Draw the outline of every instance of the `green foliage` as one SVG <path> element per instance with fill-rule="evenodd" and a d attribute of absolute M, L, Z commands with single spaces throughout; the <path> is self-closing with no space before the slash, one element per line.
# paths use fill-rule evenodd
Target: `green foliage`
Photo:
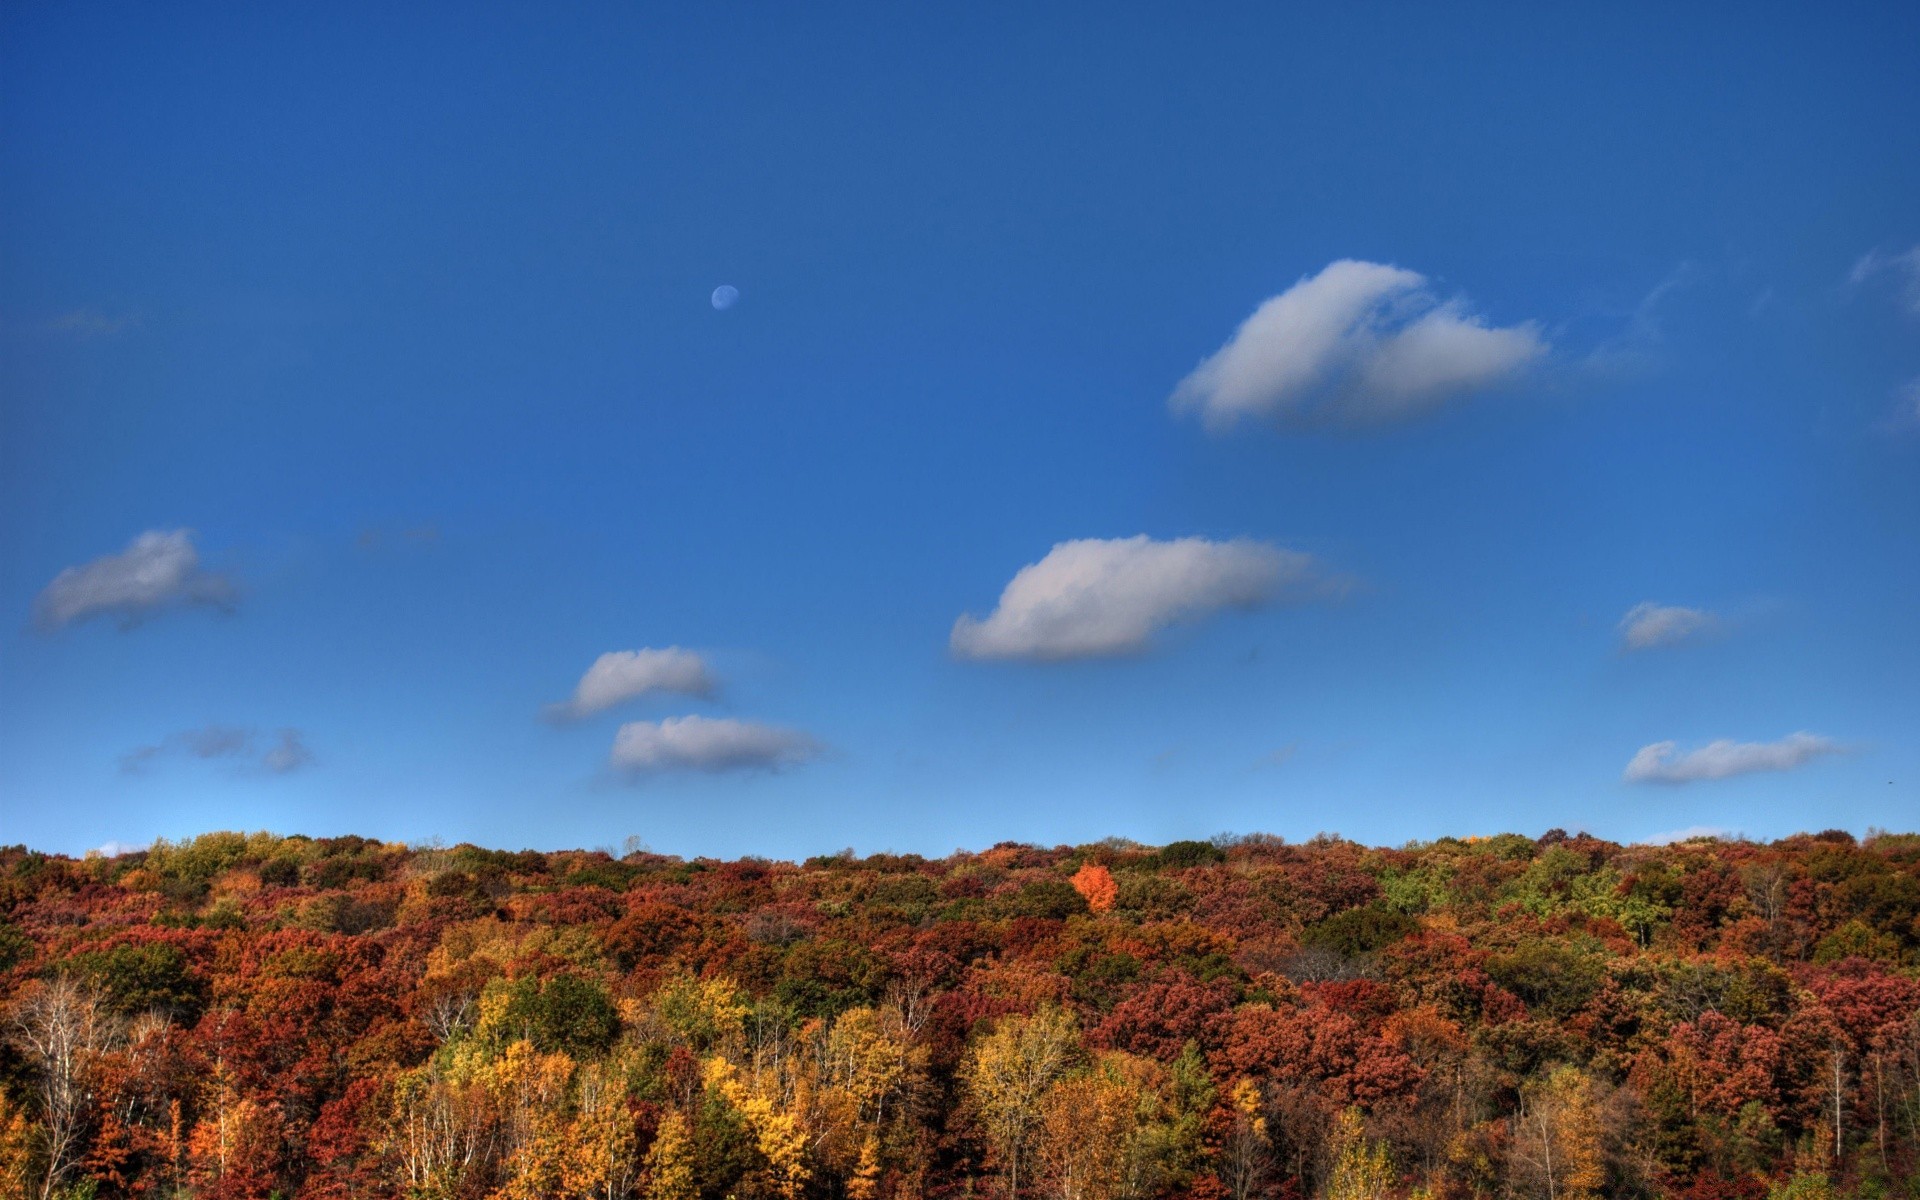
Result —
<path fill-rule="evenodd" d="M 101 988 L 113 1009 L 127 1016 L 156 1010 L 178 1020 L 188 1020 L 199 1011 L 205 991 L 184 953 L 174 946 L 160 942 L 141 945 L 124 945 L 75 955 L 65 963 L 67 971 Z"/>
<path fill-rule="evenodd" d="M 33 947 L 33 942 L 27 935 L 9 922 L 0 917 L 0 972 L 4 972 L 27 959 Z"/>
<path fill-rule="evenodd" d="M 619 1016 L 604 987 L 597 982 L 574 974 L 560 974 L 543 982 L 532 977 L 494 986 L 503 988 L 496 1017 L 490 1019 L 488 1032 L 497 1038 L 524 1038 L 542 1052 L 563 1052 L 577 1059 L 602 1056 L 619 1036 Z"/>
<path fill-rule="evenodd" d="M 1486 969 L 1493 979 L 1522 999 L 1532 1011 L 1561 1019 L 1570 1017 L 1586 1006 L 1605 981 L 1605 959 L 1596 949 L 1566 941 L 1532 938 L 1521 941 L 1512 951 L 1490 957 Z"/>
<path fill-rule="evenodd" d="M 1300 940 L 1303 945 L 1328 950 L 1346 957 L 1354 957 L 1380 949 L 1418 930 L 1418 921 L 1388 904 L 1376 903 L 1338 913 L 1302 931 Z"/>
<path fill-rule="evenodd" d="M 1164 847 L 1153 857 L 1153 864 L 1161 869 L 1176 870 L 1207 866 L 1225 862 L 1227 857 L 1225 851 L 1209 842 L 1190 840 L 1172 842 Z"/>
<path fill-rule="evenodd" d="M 1084 897 L 1066 881 L 1049 879 L 1028 883 L 1000 904 L 1001 909 L 1007 916 L 1062 920 L 1075 915 L 1084 915 L 1089 911 Z"/>
<path fill-rule="evenodd" d="M 1838 1200 L 1840 1195 L 1825 1172 L 1803 1172 L 1795 1173 L 1789 1180 L 1773 1184 L 1768 1191 L 1768 1200 Z"/>

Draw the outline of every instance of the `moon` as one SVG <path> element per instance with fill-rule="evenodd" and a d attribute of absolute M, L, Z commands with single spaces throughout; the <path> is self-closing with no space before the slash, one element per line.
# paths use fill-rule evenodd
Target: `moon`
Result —
<path fill-rule="evenodd" d="M 740 294 L 738 289 L 731 285 L 722 284 L 711 293 L 711 304 L 714 309 L 724 311 L 736 303 Z"/>

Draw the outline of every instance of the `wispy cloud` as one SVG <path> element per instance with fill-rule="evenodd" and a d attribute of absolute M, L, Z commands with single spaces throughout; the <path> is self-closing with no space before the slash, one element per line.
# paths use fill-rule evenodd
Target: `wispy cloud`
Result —
<path fill-rule="evenodd" d="M 238 593 L 229 579 L 202 569 L 190 529 L 148 531 L 139 535 L 121 552 L 62 570 L 41 592 L 35 604 L 36 620 L 47 631 L 106 613 L 118 616 L 126 628 L 150 613 L 171 606 L 202 605 L 230 611 Z"/>
<path fill-rule="evenodd" d="M 1629 651 L 1643 650 L 1675 645 L 1712 632 L 1721 627 L 1720 617 L 1707 610 L 1659 604 L 1650 601 L 1640 603 L 1628 611 L 1618 624 L 1623 647 Z"/>
<path fill-rule="evenodd" d="M 734 719 L 688 715 L 655 722 L 632 722 L 622 725 L 616 733 L 610 760 L 614 767 L 635 774 L 680 770 L 711 772 L 764 770 L 774 771 L 811 761 L 822 753 L 823 747 L 812 737 L 795 729 Z"/>
<path fill-rule="evenodd" d="M 1920 317 L 1920 244 L 1903 252 L 1887 253 L 1877 249 L 1870 251 L 1856 262 L 1849 273 L 1849 283 L 1859 286 L 1884 273 L 1891 273 L 1898 282 L 1902 301 L 1910 313 Z"/>
<path fill-rule="evenodd" d="M 1665 741 L 1645 746 L 1634 755 L 1623 774 L 1626 782 L 1676 784 L 1721 779 L 1750 773 L 1789 771 L 1817 758 L 1845 752 L 1845 747 L 1831 738 L 1802 731 L 1773 742 L 1736 742 L 1729 739 L 1716 740 L 1689 752 L 1679 753 L 1676 741 Z"/>
<path fill-rule="evenodd" d="M 95 309 L 76 309 L 55 317 L 45 323 L 44 328 L 47 332 L 85 339 L 108 336 L 136 327 L 140 324 L 140 317 L 132 315 L 115 316 Z"/>
<path fill-rule="evenodd" d="M 1494 328 L 1470 311 L 1463 299 L 1441 300 L 1423 275 L 1396 266 L 1342 259 L 1261 304 L 1224 345 L 1177 385 L 1170 402 L 1176 412 L 1197 412 L 1209 429 L 1224 430 L 1249 417 L 1297 425 L 1382 423 L 1418 415 L 1454 398 L 1509 382 L 1549 352 L 1536 323 Z"/>
<path fill-rule="evenodd" d="M 273 774 L 288 774 L 315 761 L 300 730 L 288 728 L 279 729 L 270 743 L 262 751 L 260 735 L 254 729 L 211 724 L 199 728 L 170 734 L 159 742 L 134 748 L 121 756 L 121 768 L 124 773 L 139 774 L 163 756 L 178 754 L 201 760 L 230 760 L 241 766 L 260 769 Z"/>
<path fill-rule="evenodd" d="M 659 693 L 709 699 L 717 693 L 717 680 L 702 655 L 676 646 L 662 649 L 647 648 L 604 653 L 593 663 L 578 682 L 571 700 L 546 707 L 546 716 L 558 720 L 579 719 L 645 695 Z"/>
<path fill-rule="evenodd" d="M 1083 539 L 1059 543 L 1040 561 L 1022 568 L 1005 587 L 993 612 L 983 619 L 963 614 L 951 628 L 950 649 L 958 658 L 1054 661 L 1126 655 L 1146 651 L 1157 631 L 1177 621 L 1198 619 L 1225 608 L 1254 608 L 1287 591 L 1303 594 L 1336 592 L 1343 584 L 1325 575 L 1310 555 L 1251 540 L 1213 541 L 1196 537 L 1159 541 L 1142 535 L 1121 539 Z"/>

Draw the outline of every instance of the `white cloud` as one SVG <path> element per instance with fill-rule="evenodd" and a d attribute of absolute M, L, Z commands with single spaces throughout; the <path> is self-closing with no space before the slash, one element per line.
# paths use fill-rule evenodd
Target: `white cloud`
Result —
<path fill-rule="evenodd" d="M 201 569 L 191 529 L 155 530 L 140 534 L 122 552 L 62 570 L 36 600 L 36 615 L 42 627 L 51 629 L 102 614 L 119 614 L 124 625 L 131 625 L 148 612 L 171 605 L 209 605 L 225 609 L 232 607 L 236 591 L 228 579 Z"/>
<path fill-rule="evenodd" d="M 1170 402 L 1176 411 L 1198 411 L 1209 429 L 1222 430 L 1249 416 L 1297 424 L 1366 424 L 1411 417 L 1457 396 L 1511 381 L 1549 349 L 1535 323 L 1490 328 L 1458 299 L 1442 301 L 1429 289 L 1425 276 L 1395 266 L 1342 259 L 1261 304 L 1224 345 L 1177 385 Z"/>
<path fill-rule="evenodd" d="M 1789 771 L 1821 756 L 1845 752 L 1845 747 L 1830 738 L 1806 732 L 1797 732 L 1775 742 L 1742 743 L 1723 738 L 1686 753 L 1678 753 L 1675 741 L 1665 741 L 1645 746 L 1635 754 L 1624 772 L 1626 782 L 1676 784 L 1726 778 L 1747 773 Z"/>
<path fill-rule="evenodd" d="M 1050 661 L 1134 654 L 1147 649 L 1156 630 L 1228 607 L 1253 608 L 1287 588 L 1324 591 L 1335 585 L 1322 576 L 1311 556 L 1246 539 L 1218 542 L 1196 537 L 1159 541 L 1141 535 L 1123 539 L 1084 539 L 1057 543 L 1041 561 L 1023 567 L 1005 587 L 993 612 L 983 620 L 963 614 L 951 629 L 950 650 L 966 659 L 1020 659 Z"/>
<path fill-rule="evenodd" d="M 555 720 L 585 717 L 649 693 L 668 693 L 706 699 L 717 693 L 717 683 L 702 655 L 675 646 L 662 649 L 644 649 L 603 653 L 582 676 L 570 701 L 549 706 L 546 713 Z"/>
<path fill-rule="evenodd" d="M 1855 264 L 1849 274 L 1849 282 L 1857 286 L 1884 272 L 1891 272 L 1900 277 L 1902 298 L 1909 311 L 1915 315 L 1920 315 L 1920 244 L 1904 252 L 1889 254 L 1876 250 L 1870 251 Z"/>
<path fill-rule="evenodd" d="M 262 752 L 259 748 L 259 734 L 251 729 L 210 724 L 201 728 L 173 733 L 157 743 L 137 747 L 121 756 L 121 770 L 136 775 L 164 755 L 176 753 L 203 760 L 229 759 L 276 774 L 285 774 L 310 764 L 314 759 L 299 730 L 290 728 L 279 730 L 275 741 Z"/>
<path fill-rule="evenodd" d="M 675 770 L 723 771 L 732 770 L 775 770 L 801 764 L 818 756 L 823 748 L 806 733 L 781 727 L 732 719 L 690 715 L 653 722 L 632 722 L 622 725 L 616 733 L 611 755 L 613 766 L 636 773 Z"/>
<path fill-rule="evenodd" d="M 123 855 L 143 851 L 149 848 L 150 843 L 134 844 L 111 840 L 85 852 L 85 857 L 116 858 Z"/>
<path fill-rule="evenodd" d="M 1661 605 L 1650 601 L 1640 603 L 1628 611 L 1618 624 L 1623 644 L 1627 650 L 1642 650 L 1677 644 L 1699 635 L 1711 632 L 1720 626 L 1719 618 L 1709 611 L 1678 606 Z"/>
<path fill-rule="evenodd" d="M 1737 840 L 1740 836 L 1737 831 L 1715 826 L 1696 825 L 1655 834 L 1640 840 L 1638 844 L 1654 846 L 1672 845 L 1699 838 L 1710 838 L 1720 840 Z"/>

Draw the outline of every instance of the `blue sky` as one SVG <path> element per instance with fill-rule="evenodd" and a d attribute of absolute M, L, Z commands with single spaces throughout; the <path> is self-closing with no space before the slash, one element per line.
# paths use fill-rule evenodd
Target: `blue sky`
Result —
<path fill-rule="evenodd" d="M 1702 826 L 1769 837 L 1807 828 L 1913 827 L 1920 771 L 1920 95 L 1911 70 L 1920 14 L 1912 5 L 1701 7 L 1165 6 L 311 6 L 13 4 L 0 13 L 0 629 L 0 840 L 66 851 L 225 827 L 551 847 L 643 841 L 664 852 L 781 855 L 1263 831 L 1384 841 L 1564 825 L 1631 840 Z"/>

